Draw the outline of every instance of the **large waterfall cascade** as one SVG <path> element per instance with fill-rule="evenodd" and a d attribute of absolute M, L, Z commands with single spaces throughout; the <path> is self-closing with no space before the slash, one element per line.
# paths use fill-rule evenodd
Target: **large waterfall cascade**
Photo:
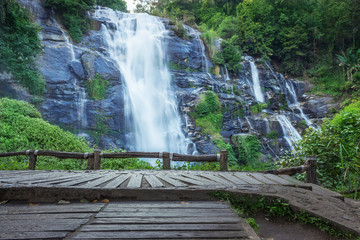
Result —
<path fill-rule="evenodd" d="M 145 14 L 132 14 L 122 13 L 105 8 L 99 8 L 94 12 L 94 17 L 100 19 L 106 19 L 106 23 L 111 23 L 112 28 L 102 23 L 101 30 L 109 56 L 116 62 L 120 71 L 123 76 L 126 126 L 130 130 L 127 139 L 127 144 L 130 149 L 140 151 L 165 151 L 181 153 L 193 153 L 187 149 L 191 143 L 185 136 L 181 128 L 182 122 L 177 107 L 176 98 L 170 86 L 171 76 L 167 67 L 166 54 L 166 42 L 167 32 L 163 24 L 158 18 Z"/>

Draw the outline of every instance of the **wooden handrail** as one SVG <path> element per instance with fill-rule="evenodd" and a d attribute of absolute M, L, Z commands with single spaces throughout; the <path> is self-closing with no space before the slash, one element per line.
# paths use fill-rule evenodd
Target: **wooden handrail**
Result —
<path fill-rule="evenodd" d="M 101 158 L 156 158 L 163 159 L 163 169 L 170 169 L 170 162 L 173 161 L 203 162 L 220 162 L 220 171 L 227 171 L 227 151 L 221 151 L 220 154 L 204 155 L 189 155 L 173 153 L 165 152 L 135 152 L 107 153 L 101 153 L 101 149 L 94 149 L 94 153 L 59 152 L 61 151 L 34 150 L 29 150 L 16 152 L 0 153 L 0 157 L 9 157 L 14 156 L 29 155 L 29 170 L 35 170 L 36 166 L 37 156 L 50 156 L 65 159 L 69 158 L 74 159 L 88 159 L 88 164 L 87 169 L 92 169 L 96 170 L 100 169 L 101 163 Z"/>

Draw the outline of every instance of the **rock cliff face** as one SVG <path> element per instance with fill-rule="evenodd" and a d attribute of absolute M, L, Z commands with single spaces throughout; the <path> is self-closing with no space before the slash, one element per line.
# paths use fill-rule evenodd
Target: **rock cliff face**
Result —
<path fill-rule="evenodd" d="M 265 62 L 260 62 L 248 56 L 244 56 L 241 71 L 234 76 L 228 76 L 225 66 L 221 66 L 221 72 L 219 76 L 209 73 L 209 69 L 213 66 L 206 56 L 204 45 L 200 39 L 200 33 L 189 27 L 185 26 L 189 40 L 181 39 L 174 34 L 173 27 L 167 19 L 161 19 L 169 33 L 167 39 L 170 70 L 173 77 L 173 89 L 176 93 L 179 109 L 183 122 L 182 128 L 187 136 L 196 144 L 197 150 L 201 153 L 213 153 L 218 150 L 207 137 L 201 134 L 201 129 L 195 126 L 194 120 L 189 117 L 189 113 L 195 106 L 199 99 L 199 94 L 204 91 L 211 90 L 217 94 L 224 109 L 224 118 L 221 134 L 226 142 L 230 142 L 233 135 L 250 134 L 258 135 L 261 140 L 264 154 L 278 155 L 285 149 L 291 149 L 290 145 L 299 137 L 297 132 L 301 132 L 306 128 L 310 126 L 314 127 L 316 123 L 329 113 L 334 106 L 328 98 L 316 98 L 306 93 L 309 89 L 309 85 L 304 82 L 286 78 L 272 69 L 271 65 Z M 73 44 L 52 10 L 42 8 L 40 0 L 20 0 L 19 2 L 29 9 L 37 22 L 42 28 L 40 35 L 44 47 L 44 51 L 39 61 L 40 70 L 46 82 L 46 91 L 44 100 L 40 107 L 43 117 L 50 122 L 69 129 L 73 131 L 104 148 L 112 148 L 125 147 L 127 130 L 124 121 L 123 77 L 113 59 L 109 57 L 104 44 L 104 39 L 99 31 L 94 30 L 84 37 L 81 43 Z M 96 74 L 108 80 L 109 84 L 106 91 L 105 99 L 96 101 L 89 98 L 86 87 L 86 82 L 94 78 Z M 111 24 L 105 19 L 97 19 L 95 24 L 100 29 L 101 25 L 111 28 Z M 0 83 L 10 89 L 14 89 L 7 78 L 1 75 Z M 256 100 L 259 89 L 265 101 L 260 104 Z M 28 95 L 14 91 L 13 97 L 21 96 L 25 99 L 29 99 Z M 254 78 L 256 69 L 258 77 L 258 86 Z"/>

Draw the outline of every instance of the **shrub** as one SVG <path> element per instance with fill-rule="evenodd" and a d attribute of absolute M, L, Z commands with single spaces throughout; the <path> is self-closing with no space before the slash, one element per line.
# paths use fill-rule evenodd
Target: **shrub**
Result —
<path fill-rule="evenodd" d="M 108 84 L 108 80 L 102 77 L 97 73 L 94 78 L 94 79 L 86 81 L 85 86 L 86 84 L 88 94 L 90 99 L 99 100 L 105 99 L 105 94 Z"/>

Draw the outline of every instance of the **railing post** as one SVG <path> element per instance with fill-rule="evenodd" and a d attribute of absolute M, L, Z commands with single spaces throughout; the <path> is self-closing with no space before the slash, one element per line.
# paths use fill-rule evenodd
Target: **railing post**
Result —
<path fill-rule="evenodd" d="M 84 157 L 85 160 L 87 157 L 88 161 L 87 170 L 93 170 L 94 168 L 94 157 L 89 157 L 87 152 L 86 154 L 85 152 Z"/>
<path fill-rule="evenodd" d="M 223 171 L 228 171 L 227 164 L 228 166 L 228 154 L 226 150 L 221 150 L 220 155 L 220 170 Z"/>
<path fill-rule="evenodd" d="M 100 156 L 101 150 L 96 148 L 94 150 L 94 170 L 99 170 L 101 166 L 101 160 Z"/>
<path fill-rule="evenodd" d="M 163 152 L 163 169 L 165 170 L 169 170 L 171 169 L 170 164 L 170 153 L 168 152 Z"/>
<path fill-rule="evenodd" d="M 38 151 L 36 150 L 34 151 L 30 151 L 29 154 L 29 170 L 35 170 L 36 166 L 37 158 L 37 153 Z"/>
<path fill-rule="evenodd" d="M 308 160 L 307 162 L 308 168 L 306 172 L 306 182 L 308 183 L 312 183 L 316 184 L 317 182 L 316 165 L 316 157 L 314 156 L 308 156 L 307 159 Z"/>

